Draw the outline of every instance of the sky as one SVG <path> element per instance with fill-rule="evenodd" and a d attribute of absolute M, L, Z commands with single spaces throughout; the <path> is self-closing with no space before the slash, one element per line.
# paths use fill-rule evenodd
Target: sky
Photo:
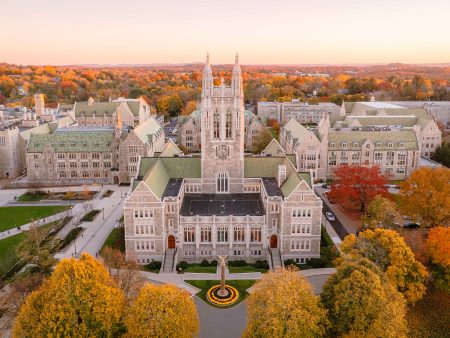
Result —
<path fill-rule="evenodd" d="M 20 64 L 49 64 L 56 65 L 79 64 L 135 64 L 203 62 L 208 51 L 213 64 L 233 63 L 235 53 L 239 52 L 241 64 L 361 64 L 400 62 L 405 63 L 450 63 L 450 0 L 307 0 L 221 0 L 163 0 L 0 0 L 0 62 Z"/>

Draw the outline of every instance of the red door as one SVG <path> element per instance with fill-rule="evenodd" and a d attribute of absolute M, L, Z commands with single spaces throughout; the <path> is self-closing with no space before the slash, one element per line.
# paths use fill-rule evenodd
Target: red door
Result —
<path fill-rule="evenodd" d="M 272 235 L 270 238 L 270 248 L 277 248 L 277 237 L 276 235 Z"/>
<path fill-rule="evenodd" d="M 173 235 L 169 235 L 168 240 L 168 248 L 170 249 L 174 249 L 175 247 L 175 237 Z"/>

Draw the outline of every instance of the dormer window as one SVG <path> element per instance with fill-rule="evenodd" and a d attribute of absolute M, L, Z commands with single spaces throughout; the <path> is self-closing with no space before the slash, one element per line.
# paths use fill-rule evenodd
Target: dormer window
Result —
<path fill-rule="evenodd" d="M 357 143 L 353 143 L 353 147 L 358 147 L 360 145 Z"/>
<path fill-rule="evenodd" d="M 366 148 L 370 148 L 370 143 L 367 143 L 366 146 Z"/>
<path fill-rule="evenodd" d="M 347 148 L 347 143 L 342 143 L 342 147 L 345 148 Z"/>
<path fill-rule="evenodd" d="M 399 145 L 399 147 L 404 148 L 405 147 L 405 143 L 404 142 L 400 142 Z"/>
<path fill-rule="evenodd" d="M 334 148 L 335 147 L 335 143 L 331 143 L 330 146 L 330 148 Z"/>
<path fill-rule="evenodd" d="M 393 147 L 393 143 L 388 143 L 388 148 L 392 148 Z"/>
<path fill-rule="evenodd" d="M 377 142 L 376 144 L 376 148 L 380 148 L 381 147 L 381 143 Z"/>

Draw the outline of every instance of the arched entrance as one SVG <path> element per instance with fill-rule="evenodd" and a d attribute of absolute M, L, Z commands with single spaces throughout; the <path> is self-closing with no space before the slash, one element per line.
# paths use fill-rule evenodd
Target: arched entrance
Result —
<path fill-rule="evenodd" d="M 277 248 L 277 237 L 276 235 L 272 235 L 270 238 L 270 248 Z"/>
<path fill-rule="evenodd" d="M 174 249 L 175 247 L 175 237 L 173 235 L 169 235 L 168 238 L 168 248 L 170 249 Z"/>
<path fill-rule="evenodd" d="M 118 176 L 114 176 L 114 184 L 119 184 L 119 177 Z"/>

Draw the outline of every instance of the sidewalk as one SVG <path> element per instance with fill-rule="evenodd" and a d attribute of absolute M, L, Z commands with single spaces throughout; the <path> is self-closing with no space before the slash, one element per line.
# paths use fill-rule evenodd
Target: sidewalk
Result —
<path fill-rule="evenodd" d="M 340 250 L 340 246 L 342 242 L 342 241 L 330 223 L 322 213 L 322 224 L 325 225 L 325 229 L 328 234 L 336 247 L 338 250 L 339 251 Z"/>

